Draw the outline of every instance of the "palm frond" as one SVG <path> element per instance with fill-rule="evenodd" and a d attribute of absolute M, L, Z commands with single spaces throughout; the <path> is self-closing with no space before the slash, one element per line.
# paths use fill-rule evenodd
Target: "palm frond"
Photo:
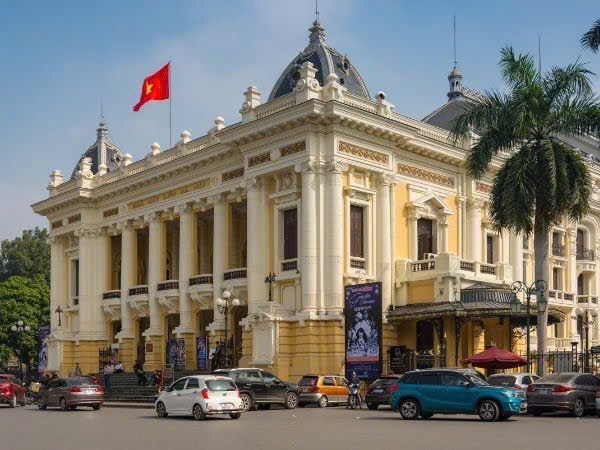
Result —
<path fill-rule="evenodd" d="M 556 104 L 548 116 L 547 122 L 549 132 L 577 135 L 589 135 L 600 136 L 600 98 L 590 95 L 583 95 L 572 98 L 565 98 L 560 104 Z"/>
<path fill-rule="evenodd" d="M 509 44 L 501 50 L 501 58 L 499 64 L 500 70 L 504 80 L 511 88 L 516 89 L 527 85 L 533 82 L 538 76 L 535 66 L 535 62 L 533 56 L 529 54 L 521 54 L 515 55 L 513 48 Z"/>
<path fill-rule="evenodd" d="M 600 19 L 598 19 L 592 26 L 589 31 L 586 32 L 582 37 L 580 41 L 583 47 L 592 50 L 593 52 L 597 52 L 600 46 Z"/>
<path fill-rule="evenodd" d="M 586 96 L 592 93 L 592 88 L 589 76 L 594 74 L 583 64 L 578 62 L 570 64 L 565 67 L 554 67 L 542 78 L 542 85 L 547 103 L 551 105 L 562 102 L 564 99 L 572 97 Z"/>

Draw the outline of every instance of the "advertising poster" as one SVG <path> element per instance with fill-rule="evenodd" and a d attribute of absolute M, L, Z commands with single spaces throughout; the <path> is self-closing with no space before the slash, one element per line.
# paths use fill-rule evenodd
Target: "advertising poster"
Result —
<path fill-rule="evenodd" d="M 186 364 L 186 356 L 185 341 L 183 338 L 179 338 L 178 340 L 177 338 L 177 367 L 181 367 L 185 368 Z"/>
<path fill-rule="evenodd" d="M 208 370 L 208 338 L 205 336 L 197 336 L 196 339 L 196 346 L 197 368 L 199 370 Z"/>
<path fill-rule="evenodd" d="M 48 325 L 38 327 L 38 335 L 40 343 L 40 350 L 38 356 L 38 371 L 42 372 L 46 369 L 48 361 L 48 349 L 46 339 L 50 334 L 50 326 Z"/>
<path fill-rule="evenodd" d="M 358 378 L 372 380 L 380 377 L 382 360 L 382 315 L 381 286 L 380 282 L 369 283 L 349 286 L 345 286 L 345 373 L 347 379 L 351 379 L 352 372 L 356 372 Z"/>

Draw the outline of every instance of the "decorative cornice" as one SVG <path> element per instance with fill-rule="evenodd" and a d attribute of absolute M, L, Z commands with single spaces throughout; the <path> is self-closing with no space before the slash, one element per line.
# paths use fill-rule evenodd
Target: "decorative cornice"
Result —
<path fill-rule="evenodd" d="M 234 179 L 242 177 L 244 174 L 244 168 L 243 167 L 222 173 L 222 182 L 226 182 L 231 180 Z"/>
<path fill-rule="evenodd" d="M 290 155 L 304 151 L 306 148 L 306 141 L 300 141 L 280 148 L 280 156 L 283 157 L 290 156 Z"/>
<path fill-rule="evenodd" d="M 477 181 L 476 184 L 476 189 L 477 191 L 486 193 L 490 194 L 492 191 L 492 185 L 489 185 L 489 184 Z"/>
<path fill-rule="evenodd" d="M 348 154 L 359 158 L 369 160 L 375 162 L 379 164 L 388 164 L 389 158 L 386 154 L 371 150 L 355 145 L 341 141 L 338 144 L 338 152 Z"/>
<path fill-rule="evenodd" d="M 211 186 L 211 178 L 206 178 L 186 186 L 174 189 L 149 197 L 129 203 L 128 208 L 130 211 L 136 209 L 156 203 L 161 201 L 165 201 L 182 195 L 191 192 L 203 189 Z"/>
<path fill-rule="evenodd" d="M 248 158 L 248 166 L 249 168 L 269 162 L 271 159 L 270 152 L 266 152 L 261 154 L 253 156 Z"/>
<path fill-rule="evenodd" d="M 397 168 L 398 173 L 413 176 L 424 180 L 430 182 L 446 186 L 453 187 L 455 183 L 454 178 L 437 173 L 411 166 L 402 163 L 398 163 Z"/>

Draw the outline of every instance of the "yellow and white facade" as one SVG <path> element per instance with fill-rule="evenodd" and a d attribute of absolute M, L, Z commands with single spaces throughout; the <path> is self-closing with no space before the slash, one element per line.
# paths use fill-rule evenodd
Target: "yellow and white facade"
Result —
<path fill-rule="evenodd" d="M 220 116 L 207 134 L 193 139 L 186 130 L 174 147 L 163 151 L 154 143 L 147 155 L 136 161 L 113 145 L 102 122 L 95 143 L 81 160 L 70 181 L 58 171 L 52 172 L 48 198 L 32 206 L 35 212 L 49 218 L 51 251 L 51 329 L 48 369 L 67 373 L 78 361 L 85 372 L 98 370 L 98 348 L 116 347 L 128 371 L 136 358 L 144 361 L 147 370 L 165 366 L 167 338 L 185 338 L 188 368 L 195 368 L 195 336 L 207 335 L 212 344 L 224 336 L 225 322 L 214 302 L 226 288 L 243 304 L 230 314 L 229 335 L 234 334 L 236 359 L 240 365 L 264 367 L 291 379 L 307 373 L 342 373 L 344 357 L 344 285 L 381 280 L 384 312 L 384 348 L 400 344 L 419 351 L 444 344 L 449 365 L 492 343 L 509 348 L 513 338 L 509 319 L 485 317 L 456 328 L 450 317 L 442 317 L 434 329 L 415 320 L 387 321 L 388 311 L 410 305 L 457 303 L 463 290 L 480 282 L 504 288 L 514 280 L 533 281 L 533 255 L 521 236 L 493 231 L 487 212 L 493 172 L 483 180 L 472 180 L 464 171 L 468 142 L 453 146 L 445 129 L 398 114 L 382 92 L 371 101 L 360 77 L 350 62 L 325 44 L 323 28 L 314 23 L 309 45 L 280 77 L 267 103 L 254 85 L 246 89 L 240 121 L 227 127 Z M 552 247 L 549 306 L 561 320 L 550 328 L 549 348 L 570 348 L 571 341 L 579 339 L 575 307 L 598 309 L 596 289 L 600 282 L 595 253 L 600 237 L 600 196 L 595 188 L 592 198 L 593 213 L 579 224 L 566 223 L 556 228 Z M 264 277 L 275 272 L 272 302 Z M 590 345 L 598 343 L 598 324 L 590 332 Z M 599 167 L 590 162 L 595 185 L 600 179 Z M 502 155 L 493 161 L 494 171 L 502 164 Z M 59 325 L 58 306 L 64 311 Z"/>

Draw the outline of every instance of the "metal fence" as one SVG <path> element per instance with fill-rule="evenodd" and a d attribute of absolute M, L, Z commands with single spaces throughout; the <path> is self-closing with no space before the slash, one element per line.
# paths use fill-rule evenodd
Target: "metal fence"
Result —
<path fill-rule="evenodd" d="M 388 352 L 383 359 L 382 370 L 383 375 L 398 374 L 402 374 L 409 371 L 433 368 L 442 368 L 446 367 L 446 358 L 445 354 L 427 354 L 429 353 L 418 354 L 413 351 L 409 351 L 400 356 L 392 357 Z"/>

